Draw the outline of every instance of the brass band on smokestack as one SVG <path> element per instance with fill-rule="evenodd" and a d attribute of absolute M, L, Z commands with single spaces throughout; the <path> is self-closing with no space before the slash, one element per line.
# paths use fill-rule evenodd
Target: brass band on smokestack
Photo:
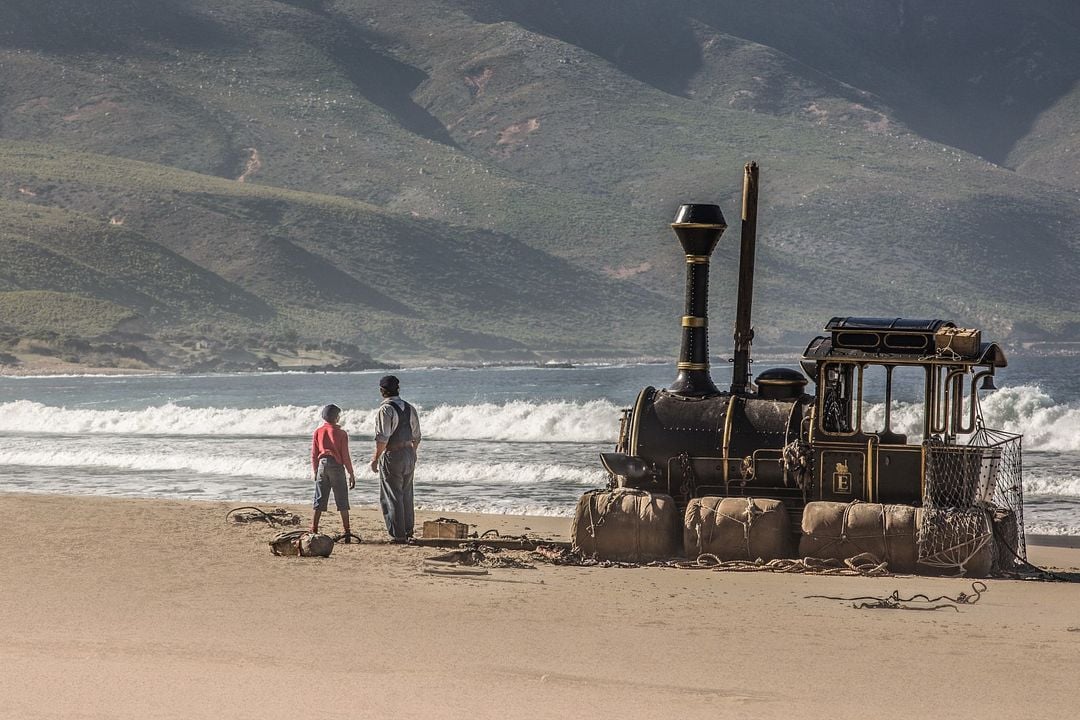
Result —
<path fill-rule="evenodd" d="M 750 390 L 750 350 L 754 335 L 751 323 L 756 247 L 756 232 L 758 193 L 758 167 L 755 161 L 744 165 L 744 180 L 741 225 L 741 236 L 740 259 L 736 319 L 734 334 L 734 353 L 732 382 L 729 390 L 734 394 L 744 393 Z"/>
<path fill-rule="evenodd" d="M 685 306 L 682 322 L 682 340 L 676 379 L 669 389 L 672 393 L 686 396 L 701 397 L 719 393 L 709 374 L 708 315 L 708 286 L 710 257 L 720 237 L 727 226 L 719 207 L 711 204 L 683 204 L 679 209 L 671 226 L 684 249 L 687 264 Z"/>

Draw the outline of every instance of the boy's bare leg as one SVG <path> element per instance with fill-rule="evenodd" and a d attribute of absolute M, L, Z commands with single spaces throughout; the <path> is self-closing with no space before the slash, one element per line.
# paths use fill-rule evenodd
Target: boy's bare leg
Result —
<path fill-rule="evenodd" d="M 311 528 L 311 533 L 318 533 L 319 529 L 319 525 L 320 519 L 322 512 L 319 510 L 314 510 L 314 514 L 312 523 Z"/>
<path fill-rule="evenodd" d="M 349 510 L 345 509 L 338 512 L 340 513 L 344 531 L 345 535 L 350 533 L 350 529 Z"/>

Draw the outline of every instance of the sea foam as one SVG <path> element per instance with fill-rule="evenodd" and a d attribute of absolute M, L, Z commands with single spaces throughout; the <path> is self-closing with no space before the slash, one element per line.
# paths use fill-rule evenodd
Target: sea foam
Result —
<path fill-rule="evenodd" d="M 13 433 L 88 434 L 297 437 L 309 435 L 318 423 L 318 406 L 283 405 L 265 408 L 194 408 L 171 403 L 134 410 L 109 410 L 55 407 L 27 400 L 0 403 L 0 432 Z M 618 427 L 619 407 L 605 399 L 582 402 L 557 401 L 541 402 L 519 401 L 462 405 L 442 405 L 420 409 L 423 434 L 426 438 L 446 440 L 484 440 L 514 442 L 550 442 L 615 443 Z M 1038 386 L 1005 387 L 982 400 L 985 423 L 990 427 L 1023 434 L 1025 450 L 1050 451 L 1080 451 L 1080 404 L 1059 404 Z M 921 407 L 902 405 L 894 413 L 893 428 L 917 439 L 921 431 Z M 353 436 L 364 437 L 371 435 L 374 408 L 345 411 L 344 426 Z M 875 404 L 867 409 L 868 423 L 880 422 L 884 408 Z"/>
<path fill-rule="evenodd" d="M 0 432 L 12 433 L 157 435 L 294 437 L 309 435 L 319 423 L 317 406 L 305 407 L 286 405 L 263 408 L 193 408 L 171 403 L 135 410 L 112 410 L 54 407 L 27 400 L 0 403 Z M 521 442 L 615 442 L 618 426 L 619 408 L 608 401 L 595 400 L 581 403 L 562 401 L 537 403 L 524 401 L 419 408 L 423 437 L 448 440 L 487 440 Z M 344 427 L 352 436 L 371 436 L 375 409 L 345 410 Z"/>

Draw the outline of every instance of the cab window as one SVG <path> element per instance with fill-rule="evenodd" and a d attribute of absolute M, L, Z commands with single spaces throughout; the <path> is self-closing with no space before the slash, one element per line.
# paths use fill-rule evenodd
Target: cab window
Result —
<path fill-rule="evenodd" d="M 826 363 L 821 370 L 819 408 L 820 426 L 823 431 L 836 434 L 852 434 L 857 426 L 856 420 L 853 416 L 853 410 L 857 407 L 855 403 L 855 365 L 840 363 Z"/>

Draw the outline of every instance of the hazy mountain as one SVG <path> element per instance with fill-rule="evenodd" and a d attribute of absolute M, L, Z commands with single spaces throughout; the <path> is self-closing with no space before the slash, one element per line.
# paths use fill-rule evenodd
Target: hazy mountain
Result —
<path fill-rule="evenodd" d="M 680 201 L 718 201 L 732 226 L 713 263 L 713 348 L 723 353 L 731 322 L 741 166 L 756 158 L 763 178 L 755 317 L 760 343 L 799 342 L 836 314 L 943 316 L 1016 339 L 1075 336 L 1080 328 L 1080 292 L 1072 275 L 1080 253 L 1080 90 L 1080 6 L 1069 2 L 818 1 L 504 0 L 413 1 L 7 0 L 0 9 L 0 325 L 9 339 L 41 333 L 158 341 L 162 348 L 225 338 L 245 347 L 335 339 L 382 357 L 511 358 L 542 352 L 584 355 L 671 353 L 678 338 L 683 263 L 667 225 Z M 79 306 L 96 308 L 94 324 L 72 318 Z"/>

